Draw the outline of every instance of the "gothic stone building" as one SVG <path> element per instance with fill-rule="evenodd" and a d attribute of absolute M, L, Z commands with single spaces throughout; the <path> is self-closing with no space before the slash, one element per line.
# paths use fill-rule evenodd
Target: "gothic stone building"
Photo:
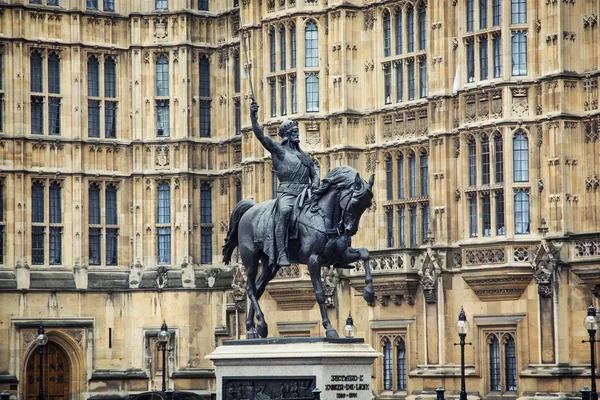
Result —
<path fill-rule="evenodd" d="M 35 334 L 42 321 L 49 337 L 44 379 L 45 394 L 56 400 L 123 397 L 158 387 L 165 373 L 169 387 L 207 394 L 215 390 L 213 366 L 205 358 L 222 340 L 245 337 L 244 268 L 221 265 L 221 250 L 231 210 L 240 198 L 271 199 L 277 189 L 269 158 L 249 129 L 250 74 L 266 133 L 275 137 L 279 123 L 289 117 L 299 122 L 302 146 L 317 161 L 322 177 L 335 166 L 351 165 L 365 177 L 376 174 L 375 201 L 363 217 L 354 245 L 370 249 L 377 301 L 367 306 L 359 295 L 365 278 L 362 264 L 350 271 L 324 270 L 328 309 L 339 330 L 351 312 L 358 333 L 383 354 L 372 369 L 375 398 L 423 398 L 442 385 L 453 398 L 460 388 L 460 355 L 454 326 L 462 305 L 471 326 L 466 353 L 467 390 L 473 398 L 571 397 L 590 381 L 589 348 L 583 322 L 588 304 L 600 304 L 600 122 L 598 80 L 600 73 L 599 0 L 1 0 L 0 11 L 0 386 L 22 400 L 35 398 L 39 386 Z M 319 313 L 304 265 L 283 270 L 262 298 L 273 336 L 323 336 Z M 164 319 L 172 332 L 167 365 L 160 362 L 156 335 Z"/>

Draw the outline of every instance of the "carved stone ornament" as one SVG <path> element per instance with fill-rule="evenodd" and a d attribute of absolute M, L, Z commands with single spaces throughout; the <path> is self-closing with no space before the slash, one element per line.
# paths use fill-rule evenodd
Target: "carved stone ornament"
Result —
<path fill-rule="evenodd" d="M 464 280 L 479 298 L 482 301 L 490 301 L 515 300 L 519 299 L 529 285 L 533 274 L 528 267 L 521 268 L 513 266 L 508 267 L 490 268 L 481 269 L 481 267 L 472 272 L 463 272 L 462 276 Z"/>
<path fill-rule="evenodd" d="M 169 146 L 167 145 L 161 145 L 156 148 L 155 159 L 155 165 L 156 169 L 168 169 L 170 164 L 169 155 Z"/>
<path fill-rule="evenodd" d="M 559 252 L 563 242 L 551 242 L 545 239 L 542 239 L 541 243 L 534 256 L 531 265 L 534 271 L 533 276 L 535 281 L 538 285 L 538 294 L 543 297 L 552 297 L 552 284 L 558 277 L 562 264 Z"/>
<path fill-rule="evenodd" d="M 157 269 L 156 275 L 156 279 L 157 287 L 160 289 L 166 288 L 168 284 L 168 271 L 166 267 L 162 266 Z"/>
<path fill-rule="evenodd" d="M 231 286 L 233 290 L 232 291 L 232 297 L 235 304 L 236 310 L 241 311 L 246 311 L 246 279 L 245 270 L 243 265 L 239 264 L 236 269 Z"/>
<path fill-rule="evenodd" d="M 423 292 L 426 303 L 433 304 L 437 302 L 437 284 L 439 275 L 442 270 L 444 257 L 437 252 L 429 248 L 426 253 L 419 257 L 421 259 L 418 263 L 418 274 L 420 277 L 419 285 Z"/>
<path fill-rule="evenodd" d="M 337 268 L 329 267 L 322 269 L 322 275 L 323 286 L 325 297 L 325 303 L 326 307 L 331 308 L 335 308 L 335 303 L 336 291 L 338 282 L 339 274 Z"/>

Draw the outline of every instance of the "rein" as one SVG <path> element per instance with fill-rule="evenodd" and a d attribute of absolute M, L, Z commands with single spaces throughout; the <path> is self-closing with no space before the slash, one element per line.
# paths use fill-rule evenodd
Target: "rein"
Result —
<path fill-rule="evenodd" d="M 320 233 L 324 234 L 328 236 L 332 236 L 341 237 L 344 231 L 343 226 L 343 218 L 347 212 L 350 203 L 349 199 L 343 209 L 340 206 L 340 215 L 338 221 L 337 227 L 329 228 L 324 231 L 306 223 L 302 222 L 300 218 L 298 218 L 298 223 L 310 228 Z M 342 201 L 348 197 L 351 199 L 355 191 L 353 186 L 352 190 L 347 193 L 337 201 L 341 205 Z M 312 211 L 312 213 L 320 215 L 325 224 L 325 216 L 321 213 Z M 311 210 L 307 209 L 305 213 Z"/>

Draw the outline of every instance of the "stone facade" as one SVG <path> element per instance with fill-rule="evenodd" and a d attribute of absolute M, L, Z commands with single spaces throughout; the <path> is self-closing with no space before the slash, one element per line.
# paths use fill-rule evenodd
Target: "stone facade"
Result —
<path fill-rule="evenodd" d="M 160 386 L 162 371 L 155 338 L 164 318 L 173 332 L 167 368 L 170 387 L 207 393 L 216 390 L 211 362 L 203 358 L 223 340 L 245 336 L 244 270 L 240 265 L 222 266 L 220 250 L 234 205 L 243 196 L 262 201 L 273 197 L 271 162 L 250 131 L 249 102 L 254 90 L 266 132 L 276 137 L 278 123 L 289 117 L 299 122 L 302 145 L 317 160 L 322 177 L 335 166 L 349 165 L 376 180 L 373 206 L 365 213 L 353 245 L 371 250 L 376 302 L 370 306 L 357 296 L 365 283 L 362 264 L 350 271 L 322 271 L 332 321 L 340 332 L 350 311 L 359 335 L 384 354 L 373 366 L 373 390 L 378 398 L 431 397 L 440 384 L 451 398 L 460 389 L 459 352 L 454 325 L 462 305 L 471 325 L 466 352 L 467 390 L 475 397 L 571 396 L 589 382 L 589 353 L 583 321 L 588 303 L 600 304 L 600 122 L 598 81 L 600 73 L 599 1 L 467 0 L 438 1 L 239 0 L 217 1 L 6 0 L 0 4 L 0 343 L 0 386 L 25 399 L 28 394 L 26 372 L 38 323 L 44 321 L 50 340 L 64 350 L 70 363 L 69 398 L 83 400 L 93 396 L 121 397 Z M 323 336 L 319 314 L 305 266 L 294 266 L 280 273 L 261 300 L 274 336 Z"/>

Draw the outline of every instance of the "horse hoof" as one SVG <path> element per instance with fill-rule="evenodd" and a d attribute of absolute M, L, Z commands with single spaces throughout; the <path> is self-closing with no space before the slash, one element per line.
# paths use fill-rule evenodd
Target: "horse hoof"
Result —
<path fill-rule="evenodd" d="M 370 304 L 374 303 L 375 297 L 375 295 L 373 289 L 366 286 L 363 292 L 363 297 L 365 301 L 369 304 Z"/>
<path fill-rule="evenodd" d="M 259 337 L 255 328 L 253 326 L 251 329 L 247 331 L 246 338 L 249 339 L 258 339 Z"/>
<path fill-rule="evenodd" d="M 263 338 L 266 338 L 268 335 L 268 326 L 265 322 L 264 324 L 259 323 L 257 326 L 257 331 L 259 336 Z"/>
<path fill-rule="evenodd" d="M 326 338 L 335 339 L 340 337 L 335 329 L 327 329 L 326 332 Z"/>

